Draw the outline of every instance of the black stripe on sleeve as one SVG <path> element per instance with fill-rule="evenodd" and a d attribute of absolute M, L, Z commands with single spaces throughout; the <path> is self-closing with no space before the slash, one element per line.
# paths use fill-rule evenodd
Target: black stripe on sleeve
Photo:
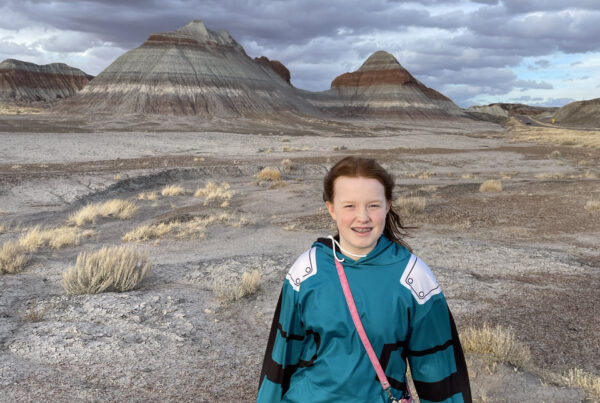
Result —
<path fill-rule="evenodd" d="M 471 403 L 472 401 L 469 379 L 466 363 L 454 321 L 449 309 L 448 310 L 451 332 L 451 340 L 441 345 L 426 350 L 409 352 L 408 354 L 415 356 L 421 356 L 441 351 L 453 345 L 454 356 L 456 371 L 449 376 L 437 382 L 425 382 L 413 380 L 419 397 L 431 401 L 443 401 L 460 392 L 465 403 Z"/>
<path fill-rule="evenodd" d="M 277 336 L 278 330 L 286 340 L 303 340 L 306 336 L 303 335 L 289 334 L 284 331 L 280 322 L 280 316 L 283 288 L 275 310 L 270 333 L 265 353 L 259 384 L 259 391 L 265 377 L 271 381 L 282 385 L 282 397 L 288 389 L 291 377 L 295 371 L 299 368 L 312 366 L 317 357 L 320 344 L 320 333 L 308 330 L 305 335 L 312 335 L 316 345 L 316 351 L 309 361 L 301 360 L 296 364 L 287 365 L 284 367 L 283 363 L 277 363 L 272 357 L 274 346 Z"/>
<path fill-rule="evenodd" d="M 437 352 L 442 351 L 455 344 L 454 340 L 453 339 L 449 339 L 448 341 L 441 345 L 440 345 L 424 350 L 414 351 L 416 350 L 406 350 L 406 355 L 415 356 L 423 356 L 436 353 Z"/>

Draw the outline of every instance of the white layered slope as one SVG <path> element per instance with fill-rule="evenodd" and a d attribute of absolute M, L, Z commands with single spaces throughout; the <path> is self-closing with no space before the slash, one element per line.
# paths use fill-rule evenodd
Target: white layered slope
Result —
<path fill-rule="evenodd" d="M 152 35 L 139 47 L 124 54 L 102 72 L 78 94 L 60 105 L 58 109 L 71 112 L 97 112 L 104 111 L 115 114 L 137 113 L 212 116 L 253 116 L 287 113 L 333 118 L 436 119 L 460 118 L 467 116 L 450 99 L 422 84 L 406 71 L 391 54 L 381 51 L 376 52 L 355 72 L 343 74 L 334 80 L 330 89 L 322 92 L 301 91 L 291 85 L 289 71 L 281 63 L 263 58 L 251 59 L 229 33 L 223 30 L 216 32 L 207 29 L 201 20 L 196 20 L 174 31 Z"/>
<path fill-rule="evenodd" d="M 377 51 L 370 56 L 357 71 L 343 74 L 335 78 L 332 82 L 330 90 L 318 93 L 305 93 L 306 99 L 327 113 L 342 117 L 431 119 L 443 119 L 459 117 L 465 117 L 464 112 L 448 98 L 418 81 L 390 54 L 384 51 Z"/>
<path fill-rule="evenodd" d="M 26 104 L 40 102 L 44 103 L 63 99 L 73 95 L 87 84 L 93 77 L 76 68 L 71 67 L 63 63 L 55 63 L 44 65 L 40 65 L 13 59 L 8 59 L 0 63 L 0 101 L 11 103 Z"/>
<path fill-rule="evenodd" d="M 286 111 L 291 111 L 306 114 L 320 114 L 311 104 L 295 95 L 295 89 L 267 65 L 253 60 L 247 56 L 243 48 L 224 30 L 217 32 L 207 29 L 202 21 L 196 20 L 183 27 L 174 31 L 152 35 L 139 47 L 124 54 L 102 72 L 74 98 L 62 104 L 60 109 L 104 111 L 126 113 L 178 114 L 229 116 L 250 115 Z"/>

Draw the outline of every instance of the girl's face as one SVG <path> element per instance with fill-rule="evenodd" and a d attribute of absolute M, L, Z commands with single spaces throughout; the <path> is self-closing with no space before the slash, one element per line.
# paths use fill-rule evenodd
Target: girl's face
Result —
<path fill-rule="evenodd" d="M 370 178 L 340 176 L 334 180 L 334 202 L 325 202 L 330 214 L 337 224 L 340 238 L 340 244 L 343 249 L 355 254 L 366 255 L 374 248 L 385 227 L 385 219 L 390 206 L 385 197 L 385 188 L 378 180 Z"/>

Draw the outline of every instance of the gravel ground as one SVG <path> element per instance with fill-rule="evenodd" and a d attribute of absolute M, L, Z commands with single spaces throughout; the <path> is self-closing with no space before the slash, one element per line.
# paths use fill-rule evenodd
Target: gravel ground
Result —
<path fill-rule="evenodd" d="M 152 132 L 50 133 L 0 131 L 0 243 L 19 237 L 30 225 L 63 226 L 69 215 L 84 205 L 116 198 L 135 200 L 140 212 L 130 220 L 105 218 L 87 226 L 96 233 L 76 246 L 55 250 L 40 248 L 22 273 L 0 276 L 0 401 L 252 401 L 255 397 L 260 368 L 276 301 L 287 268 L 317 237 L 331 233 L 331 224 L 321 203 L 321 178 L 334 161 L 349 153 L 375 156 L 397 176 L 397 195 L 426 198 L 426 209 L 405 219 L 418 227 L 409 242 L 437 275 L 460 329 L 485 322 L 512 328 L 520 341 L 530 347 L 536 368 L 557 373 L 576 367 L 600 375 L 600 319 L 597 310 L 600 281 L 600 216 L 583 208 L 588 200 L 600 198 L 600 152 L 576 147 L 553 147 L 512 142 L 511 134 L 498 127 L 474 127 L 461 133 L 457 127 L 393 126 L 321 123 L 304 132 L 291 124 L 277 129 L 256 125 L 245 131 Z M 241 228 L 221 223 L 208 227 L 205 238 L 132 243 L 135 248 L 147 252 L 153 263 L 152 271 L 136 291 L 67 297 L 60 284 L 63 271 L 73 265 L 78 252 L 121 243 L 121 235 L 139 226 L 167 219 L 212 215 L 222 213 L 249 219 Z M 483 357 L 468 355 L 473 391 L 477 401 L 585 401 L 586 393 L 548 383 L 533 372 L 490 363 Z M 226 208 L 188 194 L 174 197 L 159 196 L 156 200 L 137 200 L 138 193 L 156 191 L 168 184 L 179 184 L 192 191 L 209 181 L 229 183 L 235 194 Z M 255 294 L 232 303 L 219 302 L 216 291 L 222 280 L 238 281 L 243 271 L 260 270 L 263 287 Z M 257 182 L 255 175 L 265 166 L 281 167 L 282 158 L 291 158 L 293 167 L 278 185 Z M 502 179 L 502 192 L 479 193 L 479 184 L 487 179 Z"/>

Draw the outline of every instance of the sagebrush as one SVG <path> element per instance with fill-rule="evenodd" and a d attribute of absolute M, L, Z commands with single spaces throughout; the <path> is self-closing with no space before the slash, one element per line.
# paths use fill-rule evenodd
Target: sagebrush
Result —
<path fill-rule="evenodd" d="M 5 243 L 0 246 L 0 274 L 12 274 L 20 272 L 26 265 L 30 259 L 27 249 L 22 246 L 17 242 L 10 241 Z"/>
<path fill-rule="evenodd" d="M 114 291 L 121 292 L 130 290 L 136 287 L 149 272 L 151 265 L 146 255 L 124 246 L 106 247 L 94 252 L 81 252 L 77 257 L 75 265 L 63 273 L 62 285 L 66 292 L 71 295 L 84 294 L 94 294 L 102 292 Z"/>

